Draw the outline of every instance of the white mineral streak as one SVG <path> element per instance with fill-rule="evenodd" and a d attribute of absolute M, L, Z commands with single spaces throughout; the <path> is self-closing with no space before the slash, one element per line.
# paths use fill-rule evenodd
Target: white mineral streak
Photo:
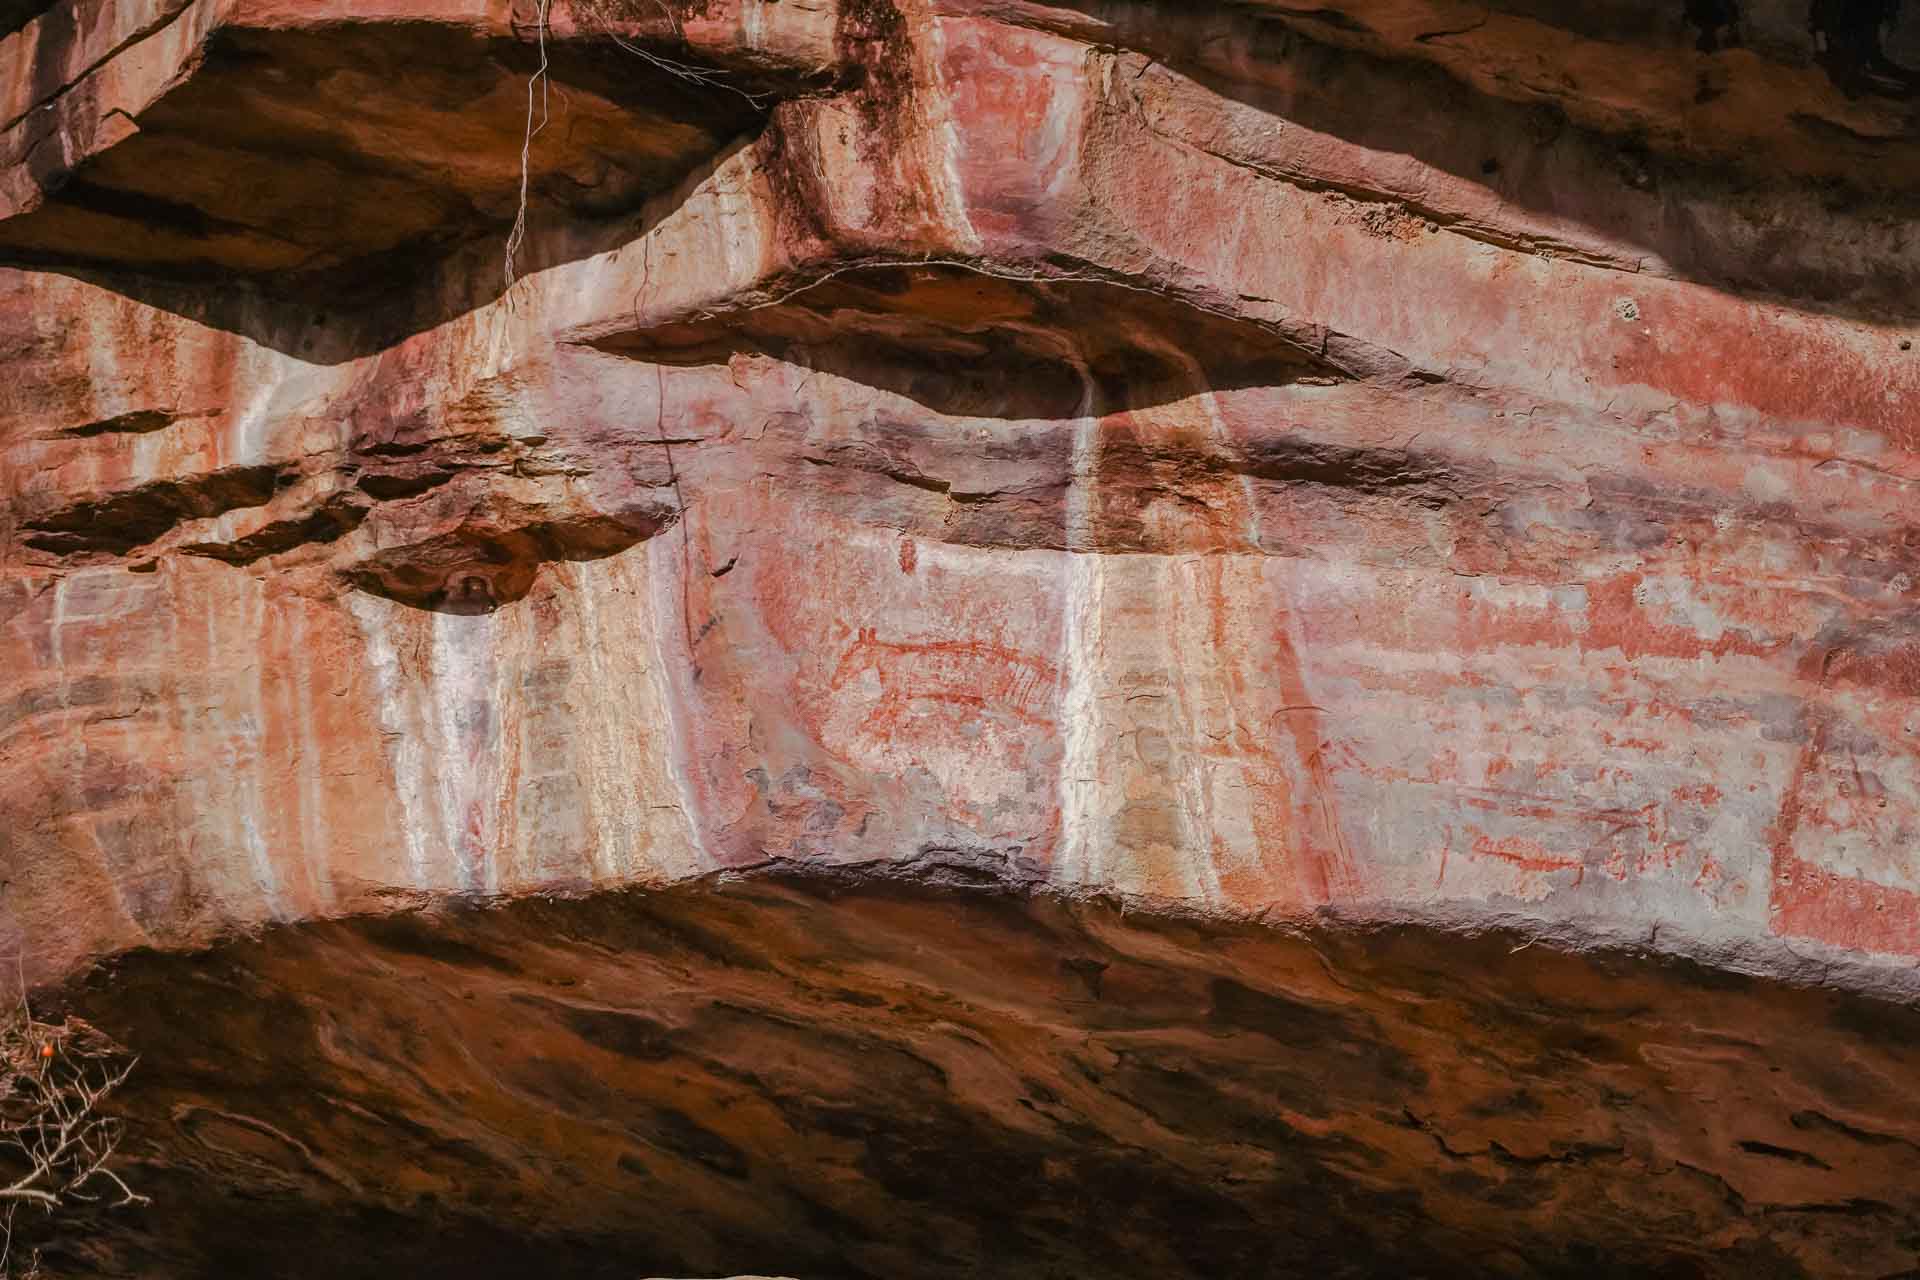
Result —
<path fill-rule="evenodd" d="M 396 834 L 406 850 L 406 882 L 416 889 L 434 888 L 429 833 L 438 827 L 429 766 L 431 745 L 419 731 L 408 674 L 403 667 L 395 641 L 418 615 L 381 597 L 357 591 L 344 597 L 364 642 L 364 652 L 373 677 L 378 727 L 392 774 L 394 793 L 399 807 L 400 829 Z"/>
<path fill-rule="evenodd" d="M 1100 699 L 1106 558 L 1090 552 L 1101 425 L 1098 409 L 1098 389 L 1083 362 L 1080 366 L 1083 395 L 1074 418 L 1071 481 L 1066 498 L 1065 613 L 1060 667 L 1065 683 L 1061 714 L 1064 747 L 1060 778 L 1061 830 L 1053 878 L 1066 885 L 1097 883 L 1105 879 L 1104 857 L 1109 847 L 1101 830 L 1103 744 L 1100 720 Z"/>

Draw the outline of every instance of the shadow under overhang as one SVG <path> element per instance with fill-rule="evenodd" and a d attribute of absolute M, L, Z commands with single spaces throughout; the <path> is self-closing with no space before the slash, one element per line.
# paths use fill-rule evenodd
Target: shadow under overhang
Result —
<path fill-rule="evenodd" d="M 1168 293 L 1093 277 L 1026 275 L 975 264 L 870 264 L 832 271 L 770 303 L 758 303 L 593 337 L 590 345 L 612 354 L 672 366 L 716 365 L 746 354 L 785 360 L 899 395 L 946 416 L 1058 420 L 1089 417 L 1187 397 L 1207 389 L 1344 381 L 1363 372 L 1330 351 L 1323 330 L 1261 322 Z"/>
<path fill-rule="evenodd" d="M 534 30 L 505 35 L 454 22 L 358 21 L 283 27 L 219 26 L 117 142 L 68 160 L 62 112 L 36 109 L 16 124 L 10 144 L 42 194 L 0 225 L 0 262 L 72 274 L 308 358 L 332 361 L 359 356 L 498 297 L 505 287 L 504 245 L 521 209 L 525 149 L 525 216 L 535 241 L 519 261 L 522 272 L 597 253 L 630 236 L 636 213 L 759 127 L 780 98 L 822 86 L 823 70 L 742 56 L 737 65 L 713 65 L 657 36 L 637 43 L 615 30 L 572 27 L 541 42 Z"/>
<path fill-rule="evenodd" d="M 1920 1010 L 1836 991 L 1801 988 L 1635 951 L 1574 949 L 1465 920 L 1450 928 L 1321 918 L 1293 931 L 1038 888 L 1011 862 L 931 849 L 901 866 L 772 871 L 654 891 L 602 892 L 279 927 L 195 955 L 130 954 L 67 990 L 62 1003 L 142 1055 L 121 1102 L 131 1124 L 129 1173 L 154 1207 L 90 1218 L 46 1258 L 169 1277 L 791 1275 L 902 1277 L 1498 1276 L 1887 1274 L 1905 1264 L 1920 1217 L 1920 1135 L 1903 1086 L 1920 1068 Z"/>

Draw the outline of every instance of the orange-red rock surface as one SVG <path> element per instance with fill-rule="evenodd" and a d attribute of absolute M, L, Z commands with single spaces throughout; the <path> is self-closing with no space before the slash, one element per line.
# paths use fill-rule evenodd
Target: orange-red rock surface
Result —
<path fill-rule="evenodd" d="M 811 1274 L 1381 1274 L 1898 1276 L 1920 1261 L 1920 305 L 1920 15 L 1806 0 L 1327 0 L 1320 7 L 1132 0 L 302 0 L 60 0 L 0 9 L 0 448 L 0 949 L 143 1053 L 143 1161 L 189 1210 L 116 1220 L 88 1263 L 108 1275 L 299 1274 L 222 1226 L 287 1241 L 330 1221 L 369 1266 L 468 1276 L 561 1249 L 580 1275 L 765 1270 Z M 1092 980 L 1117 950 L 1185 983 L 1179 999 Z M 547 942 L 538 903 L 476 925 L 447 902 L 568 898 Z M 784 1118 L 721 1123 L 722 1078 Z M 668 889 L 777 871 L 801 888 Z M 921 916 L 902 924 L 876 886 L 904 876 Z M 1076 1101 L 1083 1055 L 1126 1078 Z M 1466 983 L 1459 1016 L 1431 1013 L 1440 981 Z M 460 1250 L 420 1252 L 418 1223 L 440 1223 Z M 1150 1022 L 1179 1052 L 1118 1047 Z M 124 984 L 90 966 L 143 948 Z M 885 1044 L 923 1064 L 887 1086 Z M 672 961 L 707 930 L 744 940 Z M 506 271 L 524 180 L 527 237 Z"/>

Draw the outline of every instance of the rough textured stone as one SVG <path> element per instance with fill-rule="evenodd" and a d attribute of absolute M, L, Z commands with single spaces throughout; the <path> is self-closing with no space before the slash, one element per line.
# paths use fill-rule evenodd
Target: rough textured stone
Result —
<path fill-rule="evenodd" d="M 1920 353 L 1916 15 L 1881 30 L 1828 1 L 1174 3 L 1170 0 L 727 0 L 510 6 L 497 0 L 62 0 L 1 11 L 0 184 L 0 763 L 0 950 L 145 1056 L 131 1106 L 164 1212 L 108 1220 L 68 1258 L 107 1275 L 523 1274 L 557 1258 L 580 1273 L 972 1274 L 1895 1275 L 1920 1268 L 1920 1134 L 1909 1115 L 1920 1023 Z M 528 148 L 529 231 L 510 290 L 502 269 L 543 46 L 551 112 Z"/>
<path fill-rule="evenodd" d="M 1907 1011 L 1833 992 L 1795 991 L 1649 956 L 1573 957 L 1506 932 L 1448 936 L 1409 926 L 1292 931 L 1120 910 L 1116 903 L 970 889 L 977 866 L 924 859 L 891 881 L 867 871 L 286 927 L 208 956 L 131 956 L 73 998 L 146 1051 L 128 1106 L 157 1119 L 149 1188 L 176 1220 L 120 1252 L 132 1274 L 258 1276 L 723 1274 L 768 1260 L 805 1275 L 1491 1276 L 1896 1274 L 1910 1262 L 1920 1221 L 1920 1125 L 1902 1087 L 1920 1067 L 1920 1033 Z M 95 1242 L 120 1244 L 128 1222 L 109 1216 Z"/>

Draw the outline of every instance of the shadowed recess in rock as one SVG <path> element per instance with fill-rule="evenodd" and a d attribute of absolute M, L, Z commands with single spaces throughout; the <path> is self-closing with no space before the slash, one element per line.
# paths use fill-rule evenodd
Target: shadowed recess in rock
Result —
<path fill-rule="evenodd" d="M 723 364 L 737 354 L 772 355 L 901 395 L 945 415 L 1019 419 L 1070 419 L 1179 399 L 1209 388 L 1282 385 L 1303 380 L 1334 381 L 1381 370 L 1367 352 L 1328 352 L 1325 335 L 1306 326 L 1266 325 L 1146 289 L 1098 280 L 1012 278 L 964 266 L 897 266 L 844 269 L 771 303 L 600 337 L 592 344 L 609 352 L 669 365 Z"/>
<path fill-rule="evenodd" d="M 1809 23 L 1805 6 L 1735 6 L 1719 0 L 1625 0 L 1573 6 L 1517 0 L 1492 6 L 1428 0 L 1379 11 L 1356 1 L 1313 8 L 1209 1 L 1176 7 L 1144 0 L 1067 0 L 1067 4 L 1020 7 L 1017 20 L 1123 49 L 1110 96 L 1164 137 L 1309 189 L 1350 194 L 1381 225 L 1420 221 L 1492 244 L 1688 278 L 1745 295 L 1800 298 L 1859 314 L 1913 316 L 1919 272 L 1903 235 L 1920 183 L 1920 124 L 1911 90 L 1884 92 L 1903 75 L 1891 54 L 1920 65 L 1920 9 L 1885 27 L 1886 4 L 1822 0 Z M 1789 231 L 1839 220 L 1853 229 L 1844 240 Z"/>
<path fill-rule="evenodd" d="M 0 39 L 18 30 L 52 6 L 52 0 L 6 0 L 5 4 L 0 4 Z"/>
<path fill-rule="evenodd" d="M 383 547 L 354 563 L 344 574 L 352 586 L 424 610 L 469 615 L 488 613 L 526 597 L 542 565 L 550 562 L 597 560 L 632 548 L 677 521 L 680 512 L 666 505 L 637 507 L 615 515 L 582 508 L 525 509 L 497 500 L 469 513 L 457 526 L 403 545 Z"/>
<path fill-rule="evenodd" d="M 477 280 L 421 295 L 438 265 L 463 247 L 487 240 L 495 257 L 520 204 L 522 148 L 530 126 L 539 130 L 527 153 L 527 215 L 534 225 L 573 227 L 571 257 L 607 247 L 578 229 L 611 226 L 762 122 L 768 104 L 804 83 L 805 76 L 768 67 L 728 69 L 693 79 L 620 47 L 613 32 L 556 31 L 546 43 L 547 81 L 529 106 L 529 86 L 542 57 L 530 28 L 522 38 L 490 38 L 468 26 L 418 21 L 214 30 L 197 57 L 138 118 L 126 139 L 79 157 L 28 136 L 26 167 L 45 199 L 0 223 L 0 260 L 78 272 L 172 306 L 191 305 L 191 285 L 218 281 L 228 300 L 211 308 L 267 343 L 316 311 L 382 312 L 379 344 L 498 294 L 502 272 L 492 271 L 493 289 L 467 298 Z M 57 113 L 44 111 L 13 130 L 58 131 Z M 550 249 L 524 257 L 521 267 L 547 265 Z M 235 305 L 235 286 L 256 305 Z"/>
<path fill-rule="evenodd" d="M 67 554 L 107 553 L 123 554 L 159 538 L 183 520 L 211 517 L 230 510 L 265 505 L 287 477 L 285 469 L 268 464 L 232 467 L 187 478 L 157 480 L 78 502 L 28 519 L 26 545 L 38 550 Z"/>
<path fill-rule="evenodd" d="M 264 1276 L 722 1275 L 755 1270 L 822 1276 L 1808 1276 L 1897 1274 L 1920 1247 L 1920 1126 L 1891 1082 L 1920 1064 L 1920 1016 L 1913 1009 L 1619 952 L 1579 954 L 1506 934 L 1325 923 L 1301 934 L 1122 910 L 1109 903 L 962 888 L 933 858 L 910 879 L 853 870 L 279 928 L 196 956 L 129 955 L 66 992 L 66 1004 L 144 1054 L 125 1101 L 149 1212 L 103 1217 L 90 1247 L 101 1274 Z"/>

